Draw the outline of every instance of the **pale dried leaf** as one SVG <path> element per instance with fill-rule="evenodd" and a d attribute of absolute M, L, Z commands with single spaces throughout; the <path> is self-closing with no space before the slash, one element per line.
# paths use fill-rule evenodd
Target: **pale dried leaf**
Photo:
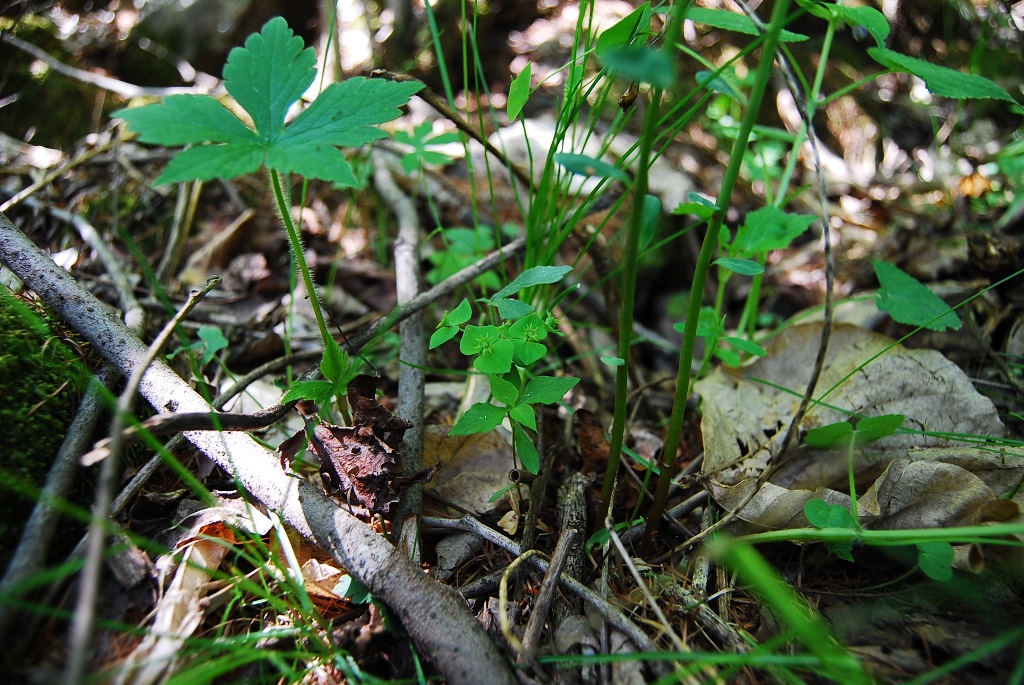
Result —
<path fill-rule="evenodd" d="M 821 324 L 809 324 L 789 329 L 767 346 L 768 355 L 739 370 L 718 370 L 695 385 L 703 400 L 704 471 L 711 494 L 727 511 L 736 509 L 755 487 L 756 479 L 769 462 L 782 464 L 739 515 L 758 530 L 807 527 L 802 505 L 812 497 L 849 507 L 847 450 L 813 450 L 797 442 L 785 455 L 778 454 L 784 432 L 797 407 L 816 354 Z M 916 434 L 897 434 L 857 448 L 854 459 L 862 525 L 893 529 L 977 524 L 981 506 L 1013 491 L 1024 477 L 1023 455 L 962 446 L 950 439 Z M 862 369 L 826 398 L 828 404 L 864 417 L 892 414 L 906 414 L 905 427 L 925 431 L 1001 436 L 1004 430 L 991 401 L 976 392 L 964 372 L 936 351 L 895 347 Z M 864 362 L 890 345 L 891 339 L 853 326 L 839 325 L 835 328 L 818 389 L 819 396 Z M 801 424 L 801 436 L 809 429 L 850 418 L 848 413 L 825 407 L 812 408 Z M 768 383 L 792 390 L 785 393 Z"/>

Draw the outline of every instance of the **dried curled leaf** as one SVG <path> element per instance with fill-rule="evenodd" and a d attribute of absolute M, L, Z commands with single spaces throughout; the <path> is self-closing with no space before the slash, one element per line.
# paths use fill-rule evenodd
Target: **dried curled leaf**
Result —
<path fill-rule="evenodd" d="M 398 449 L 407 430 L 412 427 L 411 423 L 397 416 L 375 400 L 376 379 L 367 375 L 359 375 L 348 386 L 348 399 L 353 411 L 353 427 L 342 427 L 323 421 L 313 427 L 308 436 L 311 449 L 321 461 L 320 474 L 326 493 L 336 496 L 354 496 L 362 506 L 374 513 L 389 514 L 391 505 L 399 500 L 397 488 L 429 478 L 434 472 L 427 470 L 418 474 L 403 474 L 398 471 Z M 293 456 L 301 442 L 301 432 L 281 445 L 282 461 Z"/>
<path fill-rule="evenodd" d="M 1024 462 L 1019 457 L 965 446 L 942 434 L 1002 435 L 1003 428 L 992 402 L 975 391 L 965 373 L 938 352 L 895 347 L 857 371 L 825 400 L 831 407 L 813 407 L 801 423 L 801 432 L 855 416 L 906 415 L 905 427 L 918 432 L 898 433 L 856 448 L 854 460 L 862 524 L 887 530 L 976 524 L 982 505 L 1013 492 L 1024 476 Z M 808 526 L 802 506 L 812 496 L 833 504 L 849 504 L 846 449 L 810 449 L 798 439 L 786 454 L 779 454 L 783 433 L 791 420 L 810 373 L 820 334 L 820 323 L 789 328 L 769 345 L 767 356 L 739 370 L 719 370 L 695 385 L 703 400 L 704 476 L 712 494 L 726 510 L 735 510 L 755 486 L 756 478 L 770 462 L 779 467 L 740 514 L 741 519 L 761 530 Z M 840 325 L 835 328 L 818 390 L 819 396 L 893 342 L 888 338 L 857 327 Z"/>

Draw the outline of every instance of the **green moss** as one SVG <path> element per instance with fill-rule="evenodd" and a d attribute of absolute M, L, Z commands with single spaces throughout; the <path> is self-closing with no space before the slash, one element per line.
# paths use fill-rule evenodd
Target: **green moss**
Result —
<path fill-rule="evenodd" d="M 34 504 L 27 492 L 42 486 L 90 376 L 79 354 L 53 330 L 60 330 L 59 321 L 39 304 L 11 295 L 6 288 L 0 288 L 0 427 L 0 468 L 3 472 L 0 485 L 6 486 L 0 499 L 0 570 L 6 566 Z"/>

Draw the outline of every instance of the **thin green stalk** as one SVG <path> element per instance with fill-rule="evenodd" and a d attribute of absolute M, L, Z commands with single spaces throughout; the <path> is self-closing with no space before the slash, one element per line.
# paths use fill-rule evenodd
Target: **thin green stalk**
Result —
<path fill-rule="evenodd" d="M 708 270 L 718 242 L 718 237 L 740 169 L 749 138 L 771 75 L 775 51 L 788 7 L 788 0 L 780 0 L 774 5 L 769 26 L 762 45 L 762 52 L 748 106 L 725 173 L 718 199 L 718 208 L 713 215 L 706 232 L 696 266 L 684 328 L 677 379 L 676 393 L 662 457 L 662 469 L 641 546 L 641 554 L 649 549 L 659 528 L 672 473 L 672 468 L 680 441 L 687 397 L 689 392 L 697 326 Z"/>
<path fill-rule="evenodd" d="M 609 458 L 604 480 L 598 514 L 595 523 L 595 530 L 602 530 L 607 520 L 622 451 L 627 411 L 629 360 L 632 337 L 637 261 L 643 214 L 644 199 L 647 193 L 649 166 L 657 129 L 662 88 L 654 88 L 644 121 L 635 180 L 632 188 L 633 202 L 627 229 L 627 239 L 624 257 L 622 291 L 618 337 L 618 357 L 624 363 L 616 368 L 615 405 Z M 673 5 L 671 17 L 666 33 L 667 39 L 662 49 L 667 54 L 674 57 L 674 36 L 679 34 L 689 2 L 677 2 Z M 662 480 L 666 474 L 662 471 Z"/>
<path fill-rule="evenodd" d="M 307 263 L 304 257 L 301 239 L 295 226 L 285 198 L 281 181 L 278 172 L 270 171 L 270 176 L 275 197 L 282 220 L 286 230 L 290 246 L 301 275 L 323 340 L 326 347 L 333 338 L 328 329 L 319 301 L 316 289 Z"/>

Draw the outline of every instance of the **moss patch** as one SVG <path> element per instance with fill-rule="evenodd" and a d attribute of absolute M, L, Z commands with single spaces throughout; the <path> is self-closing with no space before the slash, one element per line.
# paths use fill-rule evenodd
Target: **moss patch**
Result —
<path fill-rule="evenodd" d="M 0 288 L 0 427 L 0 454 L 4 455 L 0 465 L 0 485 L 4 485 L 0 499 L 0 569 L 5 568 L 35 503 L 25 490 L 42 487 L 90 376 L 78 353 L 54 330 L 60 330 L 59 322 L 39 304 L 13 295 L 5 288 Z"/>

